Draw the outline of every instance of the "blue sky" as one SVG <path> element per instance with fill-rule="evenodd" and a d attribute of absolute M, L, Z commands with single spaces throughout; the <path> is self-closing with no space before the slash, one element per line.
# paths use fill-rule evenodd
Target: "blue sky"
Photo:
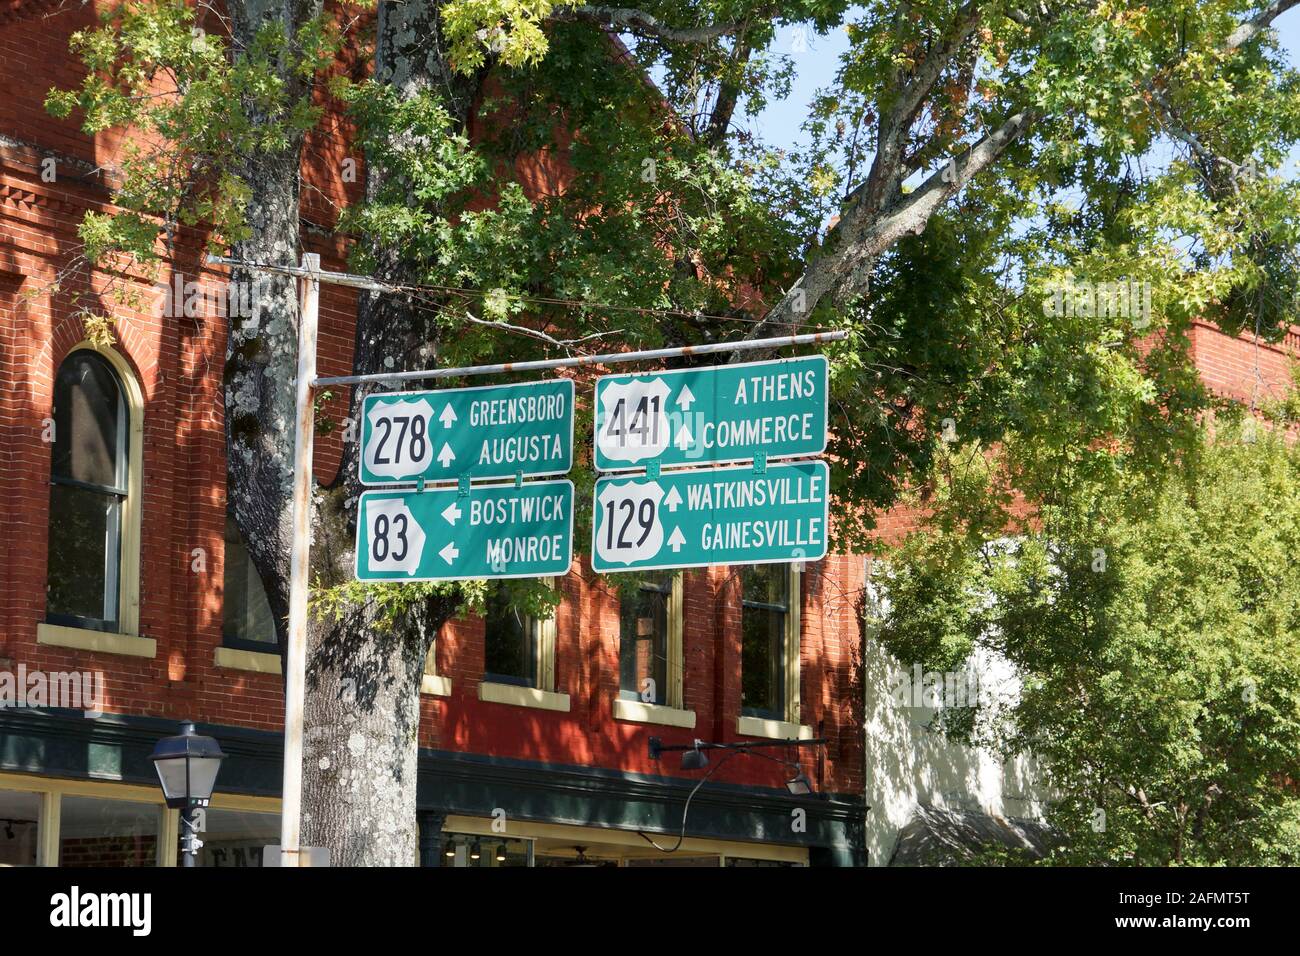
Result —
<path fill-rule="evenodd" d="M 784 100 L 770 103 L 758 116 L 746 116 L 742 121 L 769 145 L 787 147 L 805 141 L 799 127 L 807 117 L 808 106 L 817 90 L 831 85 L 838 67 L 840 55 L 848 46 L 847 37 L 841 29 L 819 37 L 810 30 L 806 33 L 806 50 L 795 50 L 794 28 L 787 28 L 778 40 L 777 49 L 787 52 L 794 60 L 797 73 L 790 96 Z M 1275 25 L 1293 67 L 1300 68 L 1300 10 L 1293 10 L 1279 17 Z"/>

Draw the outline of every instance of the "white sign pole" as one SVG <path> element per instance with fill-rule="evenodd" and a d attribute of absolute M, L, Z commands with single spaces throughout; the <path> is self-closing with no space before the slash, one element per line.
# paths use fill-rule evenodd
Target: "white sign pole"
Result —
<path fill-rule="evenodd" d="M 313 480 L 312 464 L 314 427 L 313 383 L 315 379 L 319 296 L 319 255 L 304 252 L 301 266 L 306 272 L 302 283 L 299 319 L 292 524 L 288 637 L 286 661 L 284 754 L 281 811 L 281 866 L 296 867 L 310 864 L 309 858 L 300 852 L 305 681 L 307 634 L 311 500 Z"/>

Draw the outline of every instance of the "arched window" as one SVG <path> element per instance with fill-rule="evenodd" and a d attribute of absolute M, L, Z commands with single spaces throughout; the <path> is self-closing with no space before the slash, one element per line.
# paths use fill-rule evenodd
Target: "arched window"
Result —
<path fill-rule="evenodd" d="M 80 349 L 70 354 L 60 367 L 55 382 L 48 546 L 47 615 L 49 622 L 106 631 L 124 630 L 123 556 L 132 481 L 130 473 L 132 422 L 126 389 L 112 363 L 94 351 Z"/>

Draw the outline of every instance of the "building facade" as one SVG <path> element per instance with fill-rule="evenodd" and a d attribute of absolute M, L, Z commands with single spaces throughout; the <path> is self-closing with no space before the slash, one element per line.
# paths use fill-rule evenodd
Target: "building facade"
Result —
<path fill-rule="evenodd" d="M 164 807 L 148 754 L 183 719 L 194 719 L 228 754 L 204 822 L 202 864 L 258 865 L 262 847 L 277 843 L 283 701 L 279 657 L 266 596 L 226 510 L 222 370 L 228 315 L 246 306 L 203 261 L 199 235 L 182 234 L 157 286 L 80 265 L 76 230 L 86 211 L 107 209 L 121 134 L 90 135 L 45 113 L 45 94 L 81 81 L 67 38 L 95 23 L 95 5 L 73 9 L 9 0 L 0 13 L 0 236 L 0 516 L 4 545 L 0 606 L 0 710 L 0 864 L 174 865 L 178 817 Z M 649 576 L 620 588 L 593 574 L 584 558 L 554 584 L 562 596 L 553 620 L 529 620 L 493 597 L 485 617 L 453 621 L 437 638 L 423 686 L 419 788 L 420 862 L 426 865 L 852 865 L 864 862 L 864 766 L 855 664 L 861 639 L 855 604 L 866 568 L 862 558 L 835 556 L 803 566 L 730 567 Z M 311 143 L 302 211 L 305 241 L 327 269 L 344 269 L 347 249 L 332 231 L 333 207 L 360 188 L 338 174 L 350 144 L 318 138 Z M 681 840 L 685 800 L 703 774 L 680 771 L 676 754 L 650 759 L 650 737 L 668 744 L 825 738 L 825 745 L 771 750 L 777 761 L 739 757 L 718 768 L 694 798 Z M 356 302 L 353 290 L 322 288 L 320 375 L 349 373 Z M 341 431 L 317 438 L 315 472 L 325 482 L 338 470 Z M 546 189 L 557 171 L 540 165 L 520 173 L 528 189 Z M 336 393 L 323 414 L 345 418 L 348 395 Z M 802 772 L 814 793 L 795 797 L 785 785 Z M 97 334 L 87 314 L 111 316 L 111 338 Z"/>
<path fill-rule="evenodd" d="M 277 843 L 283 694 L 273 623 L 262 588 L 227 512 L 222 370 L 228 313 L 245 306 L 203 262 L 199 236 L 183 233 L 159 287 L 140 285 L 138 304 L 126 305 L 113 293 L 131 278 L 77 266 L 77 228 L 86 212 L 106 209 L 121 134 L 89 136 L 43 109 L 47 90 L 80 83 L 68 36 L 95 23 L 96 5 L 61 6 L 46 0 L 0 1 L 0 345 L 0 865 L 175 865 L 178 816 L 164 807 L 148 754 L 183 719 L 195 719 L 228 753 L 204 827 L 203 865 L 259 866 L 263 847 Z M 555 585 L 562 597 L 553 620 L 530 620 L 494 597 L 484 617 L 453 621 L 437 637 L 422 689 L 418 809 L 422 865 L 854 865 L 888 863 L 901 829 L 934 809 L 1022 819 L 1036 813 L 1031 769 L 953 747 L 929 733 L 924 709 L 900 707 L 890 691 L 901 669 L 860 628 L 869 564 L 866 557 L 839 555 L 803 565 L 717 568 L 641 576 L 619 588 L 580 559 Z M 1208 384 L 1245 402 L 1284 388 L 1300 333 L 1275 346 L 1231 338 L 1202 323 L 1192 333 L 1193 354 Z M 340 175 L 350 144 L 313 136 L 302 211 L 306 247 L 329 269 L 345 268 L 346 247 L 332 229 L 335 204 L 357 198 L 358 184 Z M 680 770 L 676 755 L 650 758 L 651 736 L 670 744 L 824 738 L 825 745 L 772 752 L 782 760 L 731 759 L 694 795 L 682 839 L 684 805 L 703 773 Z M 328 284 L 322 288 L 320 375 L 350 373 L 356 294 Z M 339 468 L 341 431 L 317 438 L 315 473 L 327 481 Z M 564 170 L 540 161 L 519 176 L 534 193 L 562 183 Z M 112 315 L 112 341 L 87 330 L 87 312 Z M 342 390 L 322 410 L 337 421 L 348 414 Z M 802 772 L 814 793 L 796 796 L 785 785 Z M 906 531 L 907 515 L 893 515 L 885 527 Z"/>

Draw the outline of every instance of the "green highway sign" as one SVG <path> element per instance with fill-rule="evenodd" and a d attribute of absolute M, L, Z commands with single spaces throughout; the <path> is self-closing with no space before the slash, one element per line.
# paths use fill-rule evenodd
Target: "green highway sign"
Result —
<path fill-rule="evenodd" d="M 826 446 L 828 395 L 827 359 L 821 355 L 787 360 L 713 366 L 665 372 L 603 376 L 597 380 L 595 408 L 595 467 L 602 472 L 635 470 L 653 461 L 665 466 L 731 463 L 752 460 L 761 454 L 772 460 L 821 454 Z"/>
<path fill-rule="evenodd" d="M 752 467 L 664 472 L 656 479 L 643 476 L 605 477 L 596 482 L 593 522 L 592 567 L 599 572 L 666 569 L 729 564 L 751 564 L 818 560 L 826 555 L 830 468 L 822 460 L 768 466 L 761 474 Z"/>
<path fill-rule="evenodd" d="M 565 475 L 572 466 L 574 383 L 567 378 L 532 383 L 369 395 L 363 401 L 360 467 L 360 479 L 366 485 L 457 480 L 463 476 L 478 479 Z"/>
<path fill-rule="evenodd" d="M 366 491 L 360 497 L 356 545 L 356 577 L 363 581 L 434 581 L 551 576 L 567 574 L 572 560 L 573 484 L 566 479 L 512 485 L 476 485 L 463 496 L 457 487 L 422 491 Z"/>

